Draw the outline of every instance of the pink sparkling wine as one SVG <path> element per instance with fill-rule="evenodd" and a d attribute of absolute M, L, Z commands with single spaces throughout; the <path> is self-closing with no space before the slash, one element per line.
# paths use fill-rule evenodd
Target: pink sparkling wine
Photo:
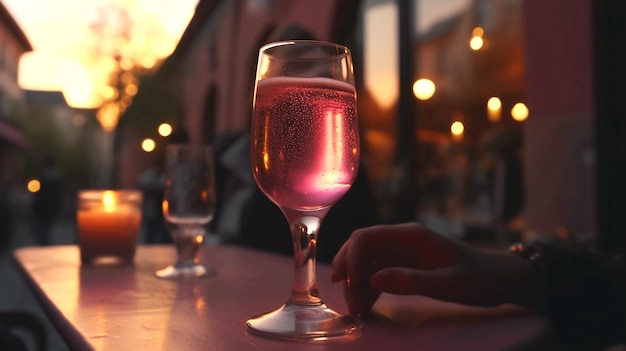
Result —
<path fill-rule="evenodd" d="M 265 79 L 257 83 L 254 107 L 254 114 L 252 133 L 252 166 L 255 179 L 262 191 L 275 203 L 281 207 L 298 210 L 314 210 L 330 206 L 340 199 L 348 190 L 353 182 L 358 169 L 359 155 L 359 141 L 355 90 L 353 85 L 327 78 L 290 78 L 280 77 Z"/>

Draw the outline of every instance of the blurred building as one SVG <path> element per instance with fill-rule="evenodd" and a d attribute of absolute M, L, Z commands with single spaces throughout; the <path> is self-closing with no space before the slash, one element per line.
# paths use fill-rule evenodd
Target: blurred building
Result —
<path fill-rule="evenodd" d="M 108 180 L 105 176 L 107 167 L 110 163 L 110 139 L 97 122 L 94 109 L 72 108 L 67 102 L 61 91 L 49 91 L 25 90 L 25 102 L 18 108 L 23 132 L 27 134 L 31 140 L 32 147 L 26 158 L 25 174 L 31 177 L 39 171 L 41 158 L 47 154 L 56 156 L 61 171 L 70 185 L 68 190 L 84 187 L 94 187 L 105 185 Z"/>
<path fill-rule="evenodd" d="M 505 221 L 498 212 L 504 205 L 504 194 L 498 195 L 494 188 L 505 186 L 505 176 L 495 177 L 494 168 L 505 169 L 505 148 L 517 147 L 521 153 L 521 135 L 524 121 L 515 121 L 508 112 L 515 103 L 525 103 L 524 78 L 525 67 L 524 50 L 523 6 L 521 1 L 484 0 L 480 1 L 465 1 L 466 6 L 436 21 L 429 27 L 411 37 L 411 54 L 414 61 L 414 81 L 425 79 L 433 84 L 434 94 L 417 102 L 414 108 L 414 138 L 417 151 L 413 156 L 418 164 L 414 173 L 419 203 L 417 207 L 418 216 L 422 221 L 460 222 L 461 227 L 466 225 L 489 227 Z M 396 178 L 394 167 L 397 141 L 400 137 L 397 130 L 402 128 L 397 118 L 388 118 L 400 111 L 396 103 L 386 104 L 385 100 L 398 101 L 401 91 L 394 93 L 388 86 L 381 89 L 375 84 L 366 84 L 366 98 L 368 106 L 360 111 L 361 121 L 366 120 L 365 140 L 369 145 L 373 179 L 384 184 Z M 393 23 L 394 10 L 396 1 L 369 1 L 372 15 L 364 18 L 364 33 L 378 22 Z M 366 80 L 383 82 L 391 80 L 399 73 L 391 69 L 379 74 L 366 68 L 362 73 Z M 521 213 L 522 199 L 516 199 L 507 192 L 507 220 Z M 492 97 L 501 103 L 496 111 L 489 111 L 486 104 Z M 463 131 L 458 135 L 452 135 L 451 124 L 462 123 Z M 392 56 L 378 64 L 392 67 L 399 58 Z M 363 46 L 385 45 L 365 37 Z M 365 48 L 363 61 L 376 55 Z M 388 38 L 393 42 L 400 40 L 397 33 Z M 472 40 L 480 41 L 472 48 Z M 389 211 L 396 211 L 391 203 Z M 507 175 L 514 175 L 511 168 Z M 382 199 L 390 195 L 381 194 Z"/>
<path fill-rule="evenodd" d="M 514 102 L 524 102 L 524 74 L 525 70 L 524 33 L 521 1 L 473 1 L 466 10 L 438 22 L 427 31 L 417 37 L 414 54 L 417 64 L 417 77 L 432 80 L 436 87 L 436 95 L 419 105 L 421 113 L 419 117 L 420 127 L 443 133 L 450 134 L 449 128 L 456 111 L 463 116 L 454 116 L 466 122 L 465 136 L 475 139 L 480 138 L 486 129 L 498 123 L 505 123 L 515 126 L 522 126 L 507 115 L 491 119 L 487 115 L 487 101 L 496 95 L 504 105 L 503 110 L 510 109 Z M 473 50 L 470 46 L 471 39 L 479 39 L 480 43 Z"/>
<path fill-rule="evenodd" d="M 21 168 L 20 161 L 20 152 L 29 146 L 29 142 L 15 125 L 18 107 L 25 99 L 24 93 L 18 84 L 18 69 L 20 57 L 27 52 L 32 51 L 32 47 L 22 30 L 2 3 L 0 1 L 0 181 L 7 179 L 11 182 L 17 181 L 18 172 Z"/>
<path fill-rule="evenodd" d="M 422 219 L 425 213 L 434 210 L 442 219 L 451 219 L 462 228 L 461 234 L 477 220 L 499 232 L 511 229 L 509 221 L 519 218 L 512 230 L 567 233 L 579 239 L 597 236 L 595 125 L 599 119 L 593 99 L 598 78 L 594 76 L 597 41 L 594 36 L 602 21 L 591 21 L 599 13 L 609 18 L 610 9 L 596 12 L 592 0 L 555 0 L 548 3 L 538 0 L 458 0 L 459 10 L 440 19 L 423 32 L 401 36 L 399 23 L 416 21 L 393 0 L 318 1 L 260 0 L 200 0 L 194 16 L 174 52 L 161 67 L 154 82 L 168 87 L 168 92 L 151 99 L 156 104 L 167 95 L 176 105 L 165 113 L 153 112 L 154 127 L 163 120 L 187 132 L 191 140 L 218 144 L 224 136 L 247 129 L 251 115 L 254 75 L 258 50 L 262 44 L 281 37 L 295 39 L 303 36 L 341 43 L 350 47 L 354 55 L 363 143 L 363 162 L 372 178 L 372 187 L 382 208 L 398 188 L 397 155 L 407 148 L 415 148 L 418 167 L 408 174 L 408 181 L 417 184 L 415 199 L 419 203 L 410 219 Z M 138 146 L 145 128 L 130 128 L 137 115 L 124 115 L 120 132 L 126 136 L 118 150 L 120 183 L 129 184 L 136 179 L 141 152 Z M 410 105 L 409 140 L 402 140 L 402 112 L 399 103 L 410 87 L 398 83 L 408 74 L 412 80 L 427 78 L 437 87 L 433 96 Z M 411 7 L 427 11 L 438 3 L 433 0 L 410 1 Z M 151 85 L 142 85 L 137 97 L 147 101 Z M 410 56 L 409 69 L 398 66 L 401 54 Z M 453 122 L 462 123 L 460 132 L 452 132 Z M 443 231 L 456 231 L 455 227 L 441 226 Z M 504 235 L 500 239 L 509 240 L 516 238 Z"/>
<path fill-rule="evenodd" d="M 174 52 L 163 64 L 154 77 L 145 79 L 141 82 L 139 91 L 127 113 L 120 120 L 121 127 L 116 130 L 122 141 L 117 147 L 117 155 L 126 155 L 117 159 L 120 186 L 132 186 L 141 171 L 151 163 L 150 159 L 159 157 L 154 154 L 162 151 L 162 144 L 167 141 L 157 135 L 156 126 L 162 122 L 168 122 L 177 130 L 184 130 L 192 141 L 217 142 L 226 135 L 248 130 L 251 116 L 254 79 L 259 46 L 278 36 L 310 36 L 322 40 L 344 42 L 351 37 L 357 14 L 358 1 L 323 0 L 312 2 L 303 2 L 264 0 L 230 1 L 203 0 L 198 3 L 195 14 Z M 153 154 L 147 156 L 139 147 L 143 138 L 154 138 L 160 143 Z M 145 118 L 151 118 L 154 122 L 152 128 L 145 128 Z M 163 101 L 171 101 L 173 97 L 170 107 L 163 105 Z"/>

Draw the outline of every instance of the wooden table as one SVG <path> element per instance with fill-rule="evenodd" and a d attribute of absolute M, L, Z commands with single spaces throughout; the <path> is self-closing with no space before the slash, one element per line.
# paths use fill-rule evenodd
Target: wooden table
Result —
<path fill-rule="evenodd" d="M 217 276 L 185 281 L 169 281 L 156 278 L 153 272 L 175 261 L 175 252 L 173 246 L 153 245 L 138 247 L 134 265 L 89 267 L 81 267 L 78 248 L 73 246 L 33 247 L 17 249 L 14 254 L 15 262 L 60 334 L 73 350 L 273 350 L 427 350 L 511 350 L 544 341 L 548 324 L 541 317 L 527 313 L 513 306 L 502 306 L 495 308 L 474 308 L 418 297 L 382 296 L 375 307 L 378 316 L 365 321 L 363 332 L 357 338 L 315 343 L 278 341 L 261 338 L 247 333 L 244 322 L 250 317 L 279 307 L 287 299 L 292 280 L 292 258 L 233 246 L 212 246 L 202 248 L 201 259 L 205 265 L 217 269 Z M 330 266 L 318 265 L 318 282 L 322 297 L 327 304 L 341 312 L 346 312 L 340 284 L 329 284 Z"/>

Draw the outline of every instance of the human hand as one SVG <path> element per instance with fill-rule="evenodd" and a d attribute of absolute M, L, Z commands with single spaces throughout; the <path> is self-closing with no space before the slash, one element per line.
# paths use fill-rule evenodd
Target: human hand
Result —
<path fill-rule="evenodd" d="M 356 230 L 335 256 L 331 278 L 333 282 L 344 281 L 344 294 L 350 313 L 354 315 L 368 314 L 381 292 L 408 295 L 423 295 L 441 300 L 471 305 L 490 306 L 507 302 L 528 304 L 528 299 L 532 299 L 532 269 L 527 261 L 509 253 L 496 252 L 479 249 L 454 239 L 444 236 L 416 223 L 377 226 Z"/>

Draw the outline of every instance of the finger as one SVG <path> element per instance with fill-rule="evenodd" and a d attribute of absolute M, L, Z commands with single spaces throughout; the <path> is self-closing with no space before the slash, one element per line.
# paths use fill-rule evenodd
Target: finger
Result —
<path fill-rule="evenodd" d="M 350 244 L 350 240 L 347 240 L 342 246 L 337 253 L 333 259 L 332 264 L 331 278 L 331 282 L 335 283 L 345 279 L 346 277 L 346 253 L 349 249 L 348 247 Z"/>
<path fill-rule="evenodd" d="M 348 286 L 347 282 L 344 281 L 344 285 L 343 290 L 349 313 L 354 316 L 363 317 L 369 314 L 374 304 L 380 295 L 380 292 L 373 289 L 369 286 Z"/>
<path fill-rule="evenodd" d="M 375 226 L 366 228 L 359 229 L 353 232 L 348 241 L 340 251 L 337 258 L 338 271 L 348 280 L 350 285 L 358 285 L 365 284 L 369 285 L 369 276 L 382 267 L 389 267 L 396 257 L 391 252 L 397 251 L 397 247 L 404 247 L 408 238 L 414 235 L 417 224 L 413 223 L 406 223 L 408 224 Z"/>
<path fill-rule="evenodd" d="M 408 223 L 397 225 L 377 226 L 356 230 L 338 252 L 333 261 L 333 271 L 331 275 L 331 281 L 336 282 L 344 280 L 344 294 L 350 313 L 354 315 L 366 315 L 381 293 L 372 287 L 369 277 L 381 268 L 399 265 L 398 260 L 405 261 L 416 254 L 412 250 L 407 248 L 414 246 L 414 241 L 430 233 L 427 229 L 415 223 Z"/>
<path fill-rule="evenodd" d="M 358 233 L 350 238 L 339 250 L 332 262 L 333 269 L 331 273 L 331 282 L 344 281 L 343 287 L 344 297 L 350 314 L 356 316 L 362 317 L 368 314 L 379 295 L 380 294 L 372 289 L 367 281 L 359 278 L 361 273 L 354 274 L 355 270 L 360 272 L 363 264 L 363 259 L 368 255 L 360 256 L 358 253 L 361 246 L 360 241 L 363 240 Z M 348 274 L 349 267 L 353 273 Z"/>
<path fill-rule="evenodd" d="M 347 244 L 342 249 L 337 258 L 338 270 L 345 281 L 344 294 L 350 314 L 363 317 L 369 313 L 373 305 L 380 295 L 380 291 L 371 287 L 369 277 L 382 267 L 386 267 L 393 259 L 387 256 L 388 250 L 392 249 L 400 243 L 390 240 L 396 232 L 403 231 L 405 226 L 398 225 L 396 226 L 378 226 L 366 228 L 353 232 Z"/>
<path fill-rule="evenodd" d="M 393 294 L 406 295 L 421 295 L 447 301 L 458 301 L 463 299 L 463 287 L 464 283 L 459 279 L 458 267 L 450 267 L 431 271 L 426 271 L 407 268 L 389 268 L 381 270 L 374 274 L 370 279 L 371 284 L 374 289 Z"/>
<path fill-rule="evenodd" d="M 346 279 L 348 275 L 348 266 L 357 267 L 361 265 L 361 261 L 366 259 L 369 255 L 368 251 L 368 247 L 375 247 L 378 243 L 377 237 L 387 232 L 385 226 L 376 226 L 355 230 L 351 235 L 349 239 L 344 243 L 335 256 L 332 262 L 331 282 L 337 282 Z M 356 258 L 356 261 L 351 261 Z M 354 241 L 357 243 L 353 245 Z"/>
<path fill-rule="evenodd" d="M 379 292 L 372 289 L 369 283 L 369 276 L 378 268 L 372 259 L 372 251 L 381 249 L 377 237 L 387 232 L 382 226 L 356 230 L 340 249 L 333 260 L 333 270 L 331 274 L 331 282 L 344 281 L 344 295 L 350 314 L 360 316 L 367 315 L 380 294 Z"/>

